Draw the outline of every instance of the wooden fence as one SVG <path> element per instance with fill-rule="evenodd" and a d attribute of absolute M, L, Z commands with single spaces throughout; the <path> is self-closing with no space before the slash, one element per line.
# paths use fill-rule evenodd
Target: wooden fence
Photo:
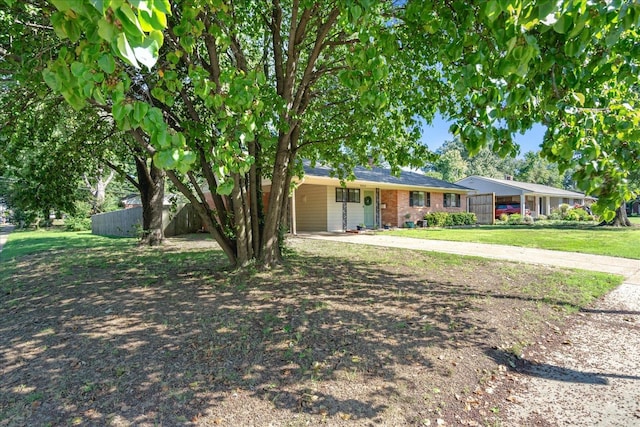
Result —
<path fill-rule="evenodd" d="M 142 207 L 135 207 L 126 209 L 94 215 L 91 217 L 92 225 L 92 234 L 108 236 L 133 237 L 138 236 L 142 229 Z M 194 208 L 189 203 L 178 209 L 178 212 L 171 212 L 169 208 L 163 209 L 163 224 L 165 237 L 169 237 L 197 232 L 202 228 L 202 223 Z"/>
<path fill-rule="evenodd" d="M 495 224 L 495 193 L 488 193 L 484 194 L 469 195 L 468 197 L 469 211 L 476 214 L 478 224 Z"/>

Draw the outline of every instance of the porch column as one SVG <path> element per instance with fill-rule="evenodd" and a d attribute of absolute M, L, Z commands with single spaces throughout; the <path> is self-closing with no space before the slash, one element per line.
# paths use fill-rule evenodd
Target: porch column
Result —
<path fill-rule="evenodd" d="M 520 197 L 520 205 L 521 213 L 520 211 L 521 216 L 525 217 L 526 207 L 526 199 L 525 194 L 521 194 Z"/>
<path fill-rule="evenodd" d="M 293 235 L 297 235 L 297 226 L 296 205 L 296 192 L 295 187 L 292 192 L 291 202 L 292 222 L 291 227 L 292 225 L 292 230 L 291 230 Z"/>
<path fill-rule="evenodd" d="M 546 214 L 548 217 L 551 213 L 551 207 L 550 200 L 550 196 L 546 196 L 545 201 L 545 206 Z"/>

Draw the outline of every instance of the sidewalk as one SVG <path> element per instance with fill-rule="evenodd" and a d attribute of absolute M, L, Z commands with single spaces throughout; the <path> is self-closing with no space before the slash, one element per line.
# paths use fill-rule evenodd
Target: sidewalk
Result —
<path fill-rule="evenodd" d="M 8 236 L 8 234 L 12 232 L 15 227 L 12 225 L 4 225 L 0 230 L 0 254 L 2 251 L 3 247 L 7 240 Z"/>
<path fill-rule="evenodd" d="M 449 253 L 618 274 L 625 278 L 624 283 L 600 300 L 592 307 L 572 317 L 571 325 L 561 332 L 563 345 L 547 350 L 545 337 L 540 337 L 541 342 L 525 349 L 521 357 L 529 363 L 524 370 L 513 373 L 513 382 L 501 386 L 513 390 L 513 401 L 505 401 L 499 408 L 503 426 L 517 427 L 540 426 L 608 426 L 640 426 L 640 260 L 498 245 L 414 239 L 377 234 L 316 234 L 297 236 L 303 238 L 330 240 L 343 242 Z"/>
<path fill-rule="evenodd" d="M 625 282 L 640 286 L 640 260 L 635 260 L 615 257 L 566 252 L 501 245 L 433 240 L 399 237 L 381 234 L 321 233 L 319 234 L 300 234 L 296 237 L 304 238 L 337 241 L 350 243 L 438 252 L 505 260 L 534 264 L 538 264 L 603 272 L 621 275 L 625 277 Z"/>

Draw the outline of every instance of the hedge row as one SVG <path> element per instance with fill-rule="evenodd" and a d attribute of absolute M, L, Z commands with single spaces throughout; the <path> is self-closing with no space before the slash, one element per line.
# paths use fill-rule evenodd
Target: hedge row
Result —
<path fill-rule="evenodd" d="M 477 220 L 475 213 L 469 213 L 465 212 L 457 213 L 435 212 L 431 213 L 425 214 L 424 219 L 429 227 L 459 226 L 462 225 L 471 225 L 476 224 Z"/>

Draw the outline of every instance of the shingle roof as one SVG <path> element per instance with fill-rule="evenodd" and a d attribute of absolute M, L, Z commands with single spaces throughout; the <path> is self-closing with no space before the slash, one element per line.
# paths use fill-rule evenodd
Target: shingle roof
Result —
<path fill-rule="evenodd" d="M 564 197 L 581 198 L 585 196 L 585 194 L 544 185 L 510 180 L 500 179 L 477 176 L 471 176 L 464 179 L 474 178 L 509 186 L 533 193 L 539 193 Z"/>
<path fill-rule="evenodd" d="M 407 171 L 401 171 L 399 176 L 392 175 L 391 170 L 387 169 L 374 167 L 371 169 L 359 166 L 354 169 L 354 173 L 356 180 L 369 182 L 411 186 L 454 190 L 463 191 L 470 191 L 471 189 L 466 187 L 435 178 L 429 177 L 423 174 Z M 313 168 L 309 165 L 309 162 L 304 162 L 304 169 L 305 175 L 316 177 L 327 177 L 334 178 L 331 167 L 320 165 Z"/>

